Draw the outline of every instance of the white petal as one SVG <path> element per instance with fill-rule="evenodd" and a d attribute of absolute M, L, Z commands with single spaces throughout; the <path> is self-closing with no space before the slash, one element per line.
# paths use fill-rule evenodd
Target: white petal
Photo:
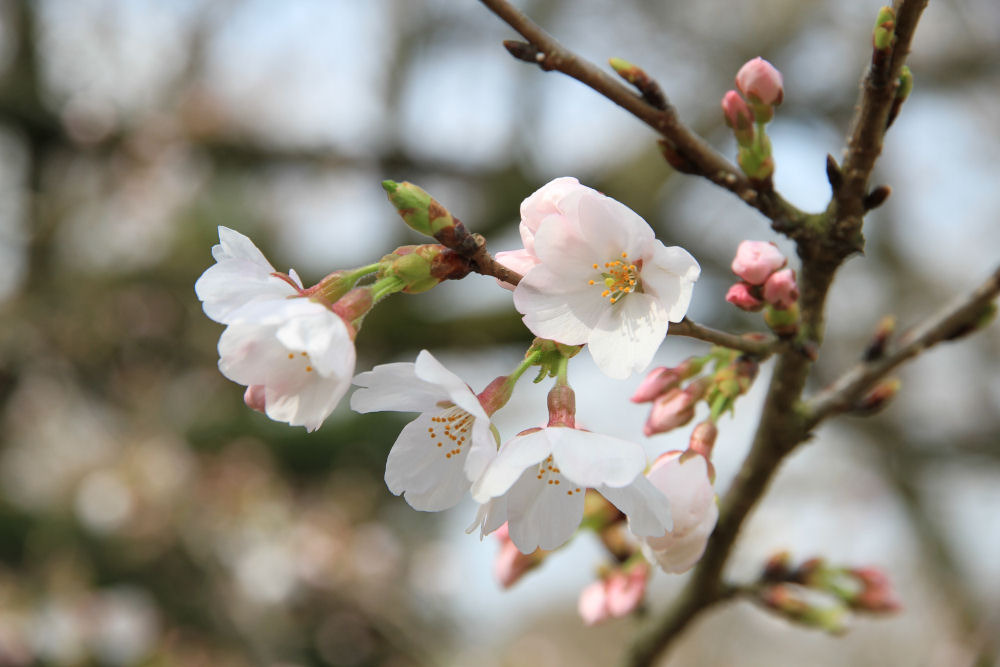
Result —
<path fill-rule="evenodd" d="M 623 379 L 635 372 L 640 372 L 647 368 L 666 335 L 668 324 L 667 313 L 651 295 L 636 293 L 627 295 L 607 310 L 601 320 L 593 330 L 587 342 L 591 355 L 600 370 L 611 378 Z"/>
<path fill-rule="evenodd" d="M 306 315 L 295 317 L 281 325 L 276 332 L 277 339 L 291 350 L 305 351 L 309 356 L 313 367 L 324 376 L 352 377 L 354 373 L 355 350 L 346 326 L 339 316 L 321 306 Z"/>
<path fill-rule="evenodd" d="M 492 498 L 500 496 L 507 492 L 527 468 L 535 465 L 547 458 L 551 452 L 551 446 L 544 430 L 513 438 L 503 446 L 498 455 L 491 462 L 472 486 L 472 495 L 476 501 L 482 503 Z"/>
<path fill-rule="evenodd" d="M 562 475 L 578 485 L 588 487 L 596 487 L 603 484 L 613 487 L 621 487 L 633 482 L 645 467 L 646 459 L 643 448 L 635 443 L 596 433 L 562 427 L 551 427 L 543 430 L 551 444 L 552 455 Z"/>
<path fill-rule="evenodd" d="M 446 368 L 427 350 L 421 350 L 417 357 L 414 367 L 417 378 L 424 381 L 441 387 L 452 402 L 474 416 L 483 419 L 488 418 L 478 399 L 465 382 Z"/>
<path fill-rule="evenodd" d="M 514 484 L 507 496 L 507 519 L 511 539 L 522 553 L 531 553 L 538 548 L 549 550 L 559 547 L 571 538 L 582 520 L 584 507 L 584 492 L 568 492 L 566 483 L 558 485 L 548 484 L 546 480 L 538 480 L 533 471 L 529 470 Z"/>
<path fill-rule="evenodd" d="M 593 275 L 592 263 L 603 262 L 608 259 L 595 248 L 590 245 L 580 236 L 578 227 L 570 217 L 555 215 L 543 220 L 534 237 L 534 253 L 542 264 L 569 284 L 576 282 L 584 282 Z"/>
<path fill-rule="evenodd" d="M 439 386 L 420 380 L 416 377 L 413 362 L 384 364 L 376 366 L 370 371 L 358 374 L 354 379 L 354 383 L 360 387 L 351 397 L 351 408 L 360 413 L 380 411 L 422 412 L 432 412 L 440 408 L 439 403 L 448 399 L 447 393 Z"/>
<path fill-rule="evenodd" d="M 403 428 L 388 456 L 385 475 L 386 484 L 394 495 L 404 494 L 406 501 L 416 509 L 424 511 L 438 511 L 452 507 L 460 501 L 471 485 L 463 471 L 464 460 L 469 446 L 461 447 L 458 454 L 453 453 L 452 443 L 442 436 L 440 426 L 431 420 L 436 414 L 424 414 Z M 436 437 L 431 437 L 430 429 L 434 429 Z"/>
<path fill-rule="evenodd" d="M 680 462 L 679 455 L 662 457 L 655 462 L 647 476 L 650 482 L 668 497 L 671 504 L 674 522 L 674 535 L 682 535 L 694 530 L 705 521 L 705 517 L 715 508 L 715 493 L 708 475 L 707 464 L 703 457 L 695 456 Z"/>
<path fill-rule="evenodd" d="M 619 258 L 622 251 L 626 252 L 632 259 L 638 259 L 642 245 L 655 238 L 653 230 L 640 216 L 623 204 L 596 192 L 588 196 L 581 197 L 579 208 L 579 225 L 581 234 L 601 259 L 596 259 L 592 261 L 606 261 Z"/>
<path fill-rule="evenodd" d="M 582 344 L 586 342 L 593 327 L 597 325 L 605 311 L 611 306 L 603 297 L 597 286 L 589 286 L 582 278 L 579 286 L 572 292 L 561 289 L 560 277 L 554 275 L 542 264 L 530 270 L 514 290 L 514 304 L 516 309 L 524 315 L 523 322 L 535 335 L 568 344 Z"/>
<path fill-rule="evenodd" d="M 644 476 L 639 475 L 633 483 L 621 488 L 614 488 L 602 485 L 596 489 L 628 517 L 630 530 L 638 537 L 660 537 L 672 528 L 671 509 L 666 496 L 653 486 Z"/>
<path fill-rule="evenodd" d="M 696 530 L 680 538 L 673 538 L 669 535 L 660 539 L 648 539 L 643 541 L 642 546 L 643 552 L 649 560 L 655 560 L 666 572 L 679 574 L 687 571 L 701 558 L 707 545 L 708 540 L 715 526 L 719 511 L 713 502 L 712 510 L 706 515 L 705 520 Z"/>
<path fill-rule="evenodd" d="M 262 253 L 248 237 L 230 228 L 219 225 L 218 230 L 220 243 L 212 248 L 213 256 L 217 261 L 236 259 L 242 260 L 265 267 L 268 273 L 273 273 L 274 269 L 266 259 Z"/>
<path fill-rule="evenodd" d="M 472 481 L 479 479 L 488 465 L 497 455 L 498 443 L 488 419 L 476 418 L 472 424 L 471 433 L 471 445 L 468 452 L 464 467 L 467 478 Z"/>
<path fill-rule="evenodd" d="M 480 539 L 500 528 L 507 521 L 506 496 L 493 499 L 486 503 L 479 505 L 476 517 L 473 522 L 466 529 L 466 533 L 471 533 L 477 529 L 480 529 Z"/>
<path fill-rule="evenodd" d="M 666 247 L 657 241 L 655 250 L 651 259 L 643 268 L 641 275 L 644 290 L 656 298 L 667 312 L 669 321 L 678 322 L 683 319 L 687 311 L 692 297 L 694 283 L 700 275 L 700 265 L 685 249 L 676 246 Z"/>

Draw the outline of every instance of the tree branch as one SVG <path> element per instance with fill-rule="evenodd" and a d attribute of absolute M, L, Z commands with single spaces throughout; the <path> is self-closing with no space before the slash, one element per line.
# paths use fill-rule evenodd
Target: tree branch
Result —
<path fill-rule="evenodd" d="M 581 82 L 621 107 L 649 126 L 666 139 L 670 146 L 688 165 L 693 173 L 700 175 L 735 194 L 775 222 L 776 226 L 789 231 L 801 225 L 807 216 L 770 189 L 757 189 L 739 169 L 681 122 L 666 96 L 658 97 L 655 105 L 635 93 L 608 73 L 566 48 L 506 0 L 479 0 L 488 8 L 526 39 L 536 51 L 513 54 L 519 59 L 534 62 L 545 71 L 557 70 Z"/>
<path fill-rule="evenodd" d="M 898 366 L 936 344 L 953 338 L 964 333 L 966 329 L 974 324 L 1000 292 L 1000 265 L 983 284 L 959 298 L 923 323 L 904 334 L 895 350 L 880 358 L 859 363 L 844 374 L 825 390 L 808 402 L 805 409 L 807 423 L 810 429 L 831 415 L 848 410 L 858 399 L 880 379 Z"/>
<path fill-rule="evenodd" d="M 677 335 L 693 338 L 732 349 L 738 350 L 757 357 L 762 360 L 768 358 L 775 350 L 778 340 L 773 334 L 751 333 L 739 335 L 718 330 L 698 324 L 685 317 L 681 322 L 669 324 L 668 335 Z"/>

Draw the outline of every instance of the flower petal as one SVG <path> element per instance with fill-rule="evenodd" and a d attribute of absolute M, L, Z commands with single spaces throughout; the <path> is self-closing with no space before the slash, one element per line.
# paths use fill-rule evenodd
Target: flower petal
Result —
<path fill-rule="evenodd" d="M 497 455 L 498 443 L 488 419 L 475 418 L 471 428 L 471 443 L 464 466 L 465 472 L 468 479 L 474 481 L 480 478 L 488 465 Z"/>
<path fill-rule="evenodd" d="M 526 471 L 511 488 L 507 498 L 507 515 L 510 538 L 522 553 L 532 553 L 538 548 L 549 550 L 559 547 L 571 538 L 582 520 L 584 507 L 584 493 L 567 493 L 564 485 L 547 484 L 538 480 L 532 471 Z"/>
<path fill-rule="evenodd" d="M 526 469 L 539 463 L 551 454 L 551 445 L 544 429 L 525 435 L 518 436 L 503 445 L 498 455 L 493 459 L 473 485 L 472 490 L 473 498 L 478 502 L 483 503 L 492 498 L 500 496 L 508 491 Z"/>
<path fill-rule="evenodd" d="M 421 412 L 433 412 L 439 409 L 439 403 L 448 399 L 447 394 L 441 387 L 421 380 L 416 377 L 413 363 L 392 363 L 375 366 L 372 370 L 358 374 L 354 379 L 354 384 L 360 387 L 351 397 L 351 407 L 355 412 L 364 413 L 379 411 Z"/>
<path fill-rule="evenodd" d="M 700 274 L 700 265 L 686 250 L 677 246 L 667 247 L 657 241 L 653 256 L 643 269 L 641 276 L 644 290 L 655 297 L 666 311 L 669 322 L 678 322 L 683 319 L 688 309 L 693 293 L 693 286 Z"/>
<path fill-rule="evenodd" d="M 652 296 L 640 293 L 627 295 L 608 310 L 592 331 L 587 341 L 591 355 L 601 371 L 612 378 L 623 379 L 635 372 L 640 372 L 646 369 L 666 335 L 668 326 L 667 313 Z"/>
<path fill-rule="evenodd" d="M 579 205 L 579 227 L 581 235 L 599 258 L 591 261 L 605 261 L 619 258 L 622 251 L 637 260 L 640 256 L 644 245 L 654 240 L 655 234 L 646 221 L 622 203 L 593 191 L 581 197 Z"/>
<path fill-rule="evenodd" d="M 580 486 L 595 487 L 602 485 L 621 487 L 633 482 L 645 467 L 646 459 L 643 448 L 638 444 L 601 434 L 564 427 L 551 427 L 542 430 L 551 444 L 551 451 L 556 464 L 564 477 Z"/>
<path fill-rule="evenodd" d="M 523 316 L 524 323 L 535 335 L 568 344 L 582 344 L 586 342 L 591 330 L 609 307 L 608 301 L 601 297 L 600 290 L 588 284 L 583 277 L 572 292 L 562 288 L 565 283 L 561 277 L 554 274 L 544 265 L 539 265 L 529 271 L 514 290 L 514 306 Z"/>
<path fill-rule="evenodd" d="M 427 350 L 420 350 L 414 365 L 415 376 L 419 379 L 442 388 L 453 403 L 477 418 L 488 420 L 486 413 L 476 396 L 464 381 L 446 368 Z"/>
<path fill-rule="evenodd" d="M 452 507 L 460 501 L 471 484 L 463 472 L 464 459 L 468 452 L 468 447 L 461 448 L 456 455 L 450 446 L 430 436 L 430 431 L 438 425 L 432 421 L 434 414 L 423 414 L 403 428 L 389 454 L 386 465 L 385 480 L 390 491 L 396 495 L 404 494 L 406 501 L 416 509 L 424 511 L 438 511 Z"/>
<path fill-rule="evenodd" d="M 661 537 L 673 527 L 670 505 L 665 495 L 652 485 L 645 476 L 639 475 L 632 484 L 619 488 L 614 488 L 604 485 L 597 487 L 598 491 L 628 517 L 630 530 L 638 537 Z"/>

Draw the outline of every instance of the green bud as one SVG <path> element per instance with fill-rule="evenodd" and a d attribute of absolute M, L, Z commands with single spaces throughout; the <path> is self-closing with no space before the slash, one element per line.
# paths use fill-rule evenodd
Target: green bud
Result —
<path fill-rule="evenodd" d="M 610 65 L 617 74 L 631 84 L 638 85 L 638 82 L 645 80 L 648 78 L 644 71 L 640 68 L 631 63 L 620 58 L 612 58 L 608 60 Z"/>
<path fill-rule="evenodd" d="M 890 7 L 884 6 L 878 12 L 873 33 L 873 46 L 876 50 L 883 51 L 887 50 L 892 47 L 894 40 L 895 16 L 894 10 Z"/>
<path fill-rule="evenodd" d="M 906 100 L 912 91 L 914 84 L 914 79 L 911 71 L 909 67 L 905 65 L 900 69 L 899 84 L 896 93 L 896 99 L 901 102 Z"/>
<path fill-rule="evenodd" d="M 405 286 L 402 291 L 409 293 L 419 293 L 430 289 L 438 284 L 440 280 L 432 275 L 433 257 L 428 257 L 428 253 L 420 251 L 427 246 L 412 245 L 399 247 L 395 252 L 383 258 L 383 266 L 379 276 L 389 276 L 399 279 Z"/>
<path fill-rule="evenodd" d="M 436 238 L 442 231 L 455 227 L 455 221 L 451 214 L 425 191 L 419 187 L 409 182 L 398 183 L 390 180 L 382 181 L 382 186 L 386 191 L 390 201 L 408 226 L 418 232 Z"/>
<path fill-rule="evenodd" d="M 794 336 L 798 332 L 800 316 L 798 304 L 794 303 L 788 308 L 783 310 L 779 310 L 769 305 L 764 309 L 764 319 L 766 324 L 778 335 L 784 337 Z"/>

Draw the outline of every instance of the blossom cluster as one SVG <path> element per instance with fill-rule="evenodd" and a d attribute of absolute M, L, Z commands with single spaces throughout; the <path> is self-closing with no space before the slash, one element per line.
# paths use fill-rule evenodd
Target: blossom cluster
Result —
<path fill-rule="evenodd" d="M 246 236 L 222 226 L 213 254 L 216 261 L 194 285 L 208 317 L 226 326 L 219 340 L 219 368 L 226 377 L 245 386 L 245 403 L 275 420 L 316 430 L 354 384 L 350 407 L 358 412 L 395 411 L 418 414 L 401 431 L 389 453 L 384 476 L 388 489 L 419 511 L 442 511 L 470 498 L 479 506 L 469 531 L 502 536 L 496 571 L 501 583 L 509 586 L 572 538 L 583 523 L 605 537 L 613 532 L 626 536 L 630 574 L 605 577 L 600 589 L 607 603 L 595 604 L 597 587 L 588 592 L 588 623 L 627 613 L 643 598 L 650 562 L 669 572 L 685 572 L 699 559 L 717 516 L 709 459 L 712 443 L 662 456 L 650 469 L 641 444 L 583 428 L 576 421 L 575 393 L 568 380 L 569 360 L 585 346 L 598 368 L 611 378 L 622 379 L 647 368 L 672 323 L 684 319 L 701 267 L 686 250 L 661 244 L 646 221 L 622 204 L 570 178 L 558 178 L 528 197 L 521 206 L 521 250 L 498 253 L 497 262 L 523 275 L 517 285 L 505 284 L 526 326 L 537 338 L 512 373 L 497 378 L 477 393 L 425 349 L 411 362 L 386 363 L 355 375 L 355 342 L 367 313 L 389 294 L 423 292 L 445 279 L 463 277 L 469 270 L 458 255 L 441 245 L 405 246 L 367 266 L 336 271 L 308 289 L 294 271 L 280 274 Z M 508 402 L 520 377 L 532 366 L 555 381 L 548 395 L 548 420 L 503 439 L 491 417 Z M 415 185 L 388 181 L 384 185 L 407 224 L 440 240 L 456 233 L 459 222 Z M 705 378 L 695 400 L 705 397 L 712 384 Z"/>

